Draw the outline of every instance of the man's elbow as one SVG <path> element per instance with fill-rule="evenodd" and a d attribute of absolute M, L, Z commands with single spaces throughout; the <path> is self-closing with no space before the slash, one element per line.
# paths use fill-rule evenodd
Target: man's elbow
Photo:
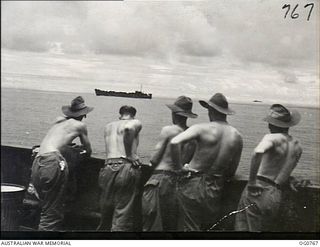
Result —
<path fill-rule="evenodd" d="M 87 156 L 91 156 L 92 152 L 91 144 L 90 146 L 89 144 L 86 148 L 86 154 Z"/>
<path fill-rule="evenodd" d="M 258 156 L 263 154 L 265 151 L 262 149 L 255 148 L 253 151 L 252 156 L 253 157 L 258 157 Z"/>
<path fill-rule="evenodd" d="M 153 167 L 157 166 L 159 162 L 155 159 L 153 158 L 149 161 L 152 167 Z"/>
<path fill-rule="evenodd" d="M 180 144 L 180 142 L 177 138 L 173 138 L 172 140 L 171 138 L 170 145 L 172 146 L 176 146 Z"/>

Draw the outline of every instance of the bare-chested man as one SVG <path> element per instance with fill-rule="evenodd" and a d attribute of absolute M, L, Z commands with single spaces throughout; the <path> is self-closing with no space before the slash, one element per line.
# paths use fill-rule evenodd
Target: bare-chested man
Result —
<path fill-rule="evenodd" d="M 51 231 L 60 230 L 64 216 L 63 212 L 64 196 L 68 179 L 69 170 L 65 159 L 61 154 L 68 145 L 70 145 L 75 138 L 79 137 L 85 151 L 88 156 L 92 153 L 91 146 L 88 137 L 86 124 L 80 121 L 94 108 L 86 106 L 82 97 L 78 96 L 77 98 L 73 99 L 70 106 L 63 106 L 62 110 L 66 117 L 60 117 L 51 128 L 41 143 L 38 153 L 34 160 L 32 167 L 31 180 L 28 191 L 35 194 L 40 201 L 41 211 L 40 223 L 38 228 L 42 231 Z"/>
<path fill-rule="evenodd" d="M 101 169 L 99 176 L 99 185 L 102 190 L 100 200 L 101 220 L 97 230 L 112 231 L 134 231 L 139 230 L 137 225 L 139 220 L 137 217 L 137 209 L 139 201 L 139 195 L 141 191 L 140 184 L 140 180 L 141 174 L 139 158 L 137 154 L 137 149 L 139 142 L 139 133 L 142 128 L 141 122 L 135 118 L 136 110 L 134 107 L 125 105 L 121 107 L 119 111 L 121 120 L 112 122 L 106 125 L 104 135 L 106 150 L 106 160 L 104 168 Z"/>
<path fill-rule="evenodd" d="M 270 112 L 264 120 L 268 123 L 271 134 L 266 134 L 256 148 L 255 148 L 251 163 L 250 174 L 248 183 L 242 194 L 238 208 L 241 209 L 247 209 L 236 215 L 235 231 L 271 231 L 279 210 L 281 198 L 281 190 L 283 186 L 288 180 L 291 173 L 297 164 L 302 153 L 302 148 L 297 140 L 288 134 L 289 128 L 299 123 L 300 119 L 300 115 L 296 110 L 291 111 L 279 104 L 275 104 L 270 107 Z"/>
<path fill-rule="evenodd" d="M 209 229 L 216 221 L 219 214 L 221 201 L 221 193 L 226 179 L 230 179 L 235 173 L 240 159 L 243 144 L 241 135 L 236 129 L 228 124 L 226 116 L 234 113 L 228 106 L 227 99 L 221 93 L 217 93 L 208 101 L 199 101 L 202 106 L 208 109 L 210 123 L 195 124 L 182 133 L 178 135 L 171 140 L 173 162 L 179 166 L 183 165 L 181 158 L 181 144 L 195 140 L 197 145 L 192 159 L 189 164 L 184 165 L 185 174 L 180 179 L 177 186 L 177 192 L 180 205 L 182 208 L 182 217 L 179 226 L 179 231 L 200 231 Z"/>
<path fill-rule="evenodd" d="M 171 151 L 170 140 L 174 137 L 188 128 L 186 124 L 188 118 L 197 118 L 196 114 L 192 113 L 192 101 L 189 97 L 183 96 L 179 96 L 173 104 L 166 105 L 172 110 L 172 119 L 173 125 L 163 127 L 161 131 L 158 143 L 156 144 L 155 151 L 150 162 L 155 169 L 151 177 L 145 185 L 142 200 L 143 227 L 143 231 L 177 231 L 178 209 L 178 203 L 176 193 L 177 170 L 181 168 L 171 160 Z M 182 158 L 184 162 L 188 162 L 191 160 L 194 150 L 190 145 L 185 145 L 182 154 Z"/>

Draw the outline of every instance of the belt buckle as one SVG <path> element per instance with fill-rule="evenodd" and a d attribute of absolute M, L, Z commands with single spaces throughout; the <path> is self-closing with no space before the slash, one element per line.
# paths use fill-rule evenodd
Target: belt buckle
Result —
<path fill-rule="evenodd" d="M 115 168 L 119 167 L 119 163 L 114 163 L 113 162 L 112 167 Z"/>
<path fill-rule="evenodd" d="M 59 165 L 62 172 L 64 170 L 66 165 L 64 161 L 63 160 L 59 162 Z"/>

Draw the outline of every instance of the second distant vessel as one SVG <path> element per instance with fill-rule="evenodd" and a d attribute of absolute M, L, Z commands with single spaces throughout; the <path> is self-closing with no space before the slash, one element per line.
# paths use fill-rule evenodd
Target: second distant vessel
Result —
<path fill-rule="evenodd" d="M 152 99 L 152 94 L 150 93 L 143 93 L 142 90 L 133 92 L 122 92 L 110 91 L 106 91 L 98 89 L 95 89 L 95 92 L 96 96 L 106 96 L 121 97 L 138 98 L 148 99 Z"/>

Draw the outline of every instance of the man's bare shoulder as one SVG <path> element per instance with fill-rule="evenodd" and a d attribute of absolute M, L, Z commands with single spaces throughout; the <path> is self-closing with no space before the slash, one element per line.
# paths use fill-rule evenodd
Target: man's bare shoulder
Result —
<path fill-rule="evenodd" d="M 125 121 L 123 126 L 125 127 L 123 128 L 134 129 L 141 129 L 142 125 L 140 120 L 136 119 L 132 119 L 130 120 L 123 120 Z"/>
<path fill-rule="evenodd" d="M 283 151 L 286 144 L 287 142 L 288 144 L 288 140 L 286 136 L 280 133 L 267 133 L 269 134 L 265 134 L 261 141 L 259 143 L 256 147 L 254 152 L 257 153 L 264 153 L 271 149 L 275 148 L 278 149 L 279 153 L 282 149 Z"/>
<path fill-rule="evenodd" d="M 79 126 L 83 126 L 84 124 L 83 122 L 76 120 L 72 118 L 68 119 L 64 117 L 60 116 L 58 117 L 57 117 L 54 123 L 54 124 L 58 124 L 63 123 L 65 125 L 79 127 Z"/>
<path fill-rule="evenodd" d="M 110 127 L 118 124 L 119 122 L 120 124 L 120 120 L 116 121 L 114 121 L 110 122 L 105 125 L 105 128 L 110 128 Z"/>
<path fill-rule="evenodd" d="M 76 128 L 77 129 L 84 129 L 86 128 L 86 124 L 83 122 L 73 119 L 68 119 L 67 122 L 68 124 Z"/>
<path fill-rule="evenodd" d="M 127 120 L 129 121 L 135 125 L 137 126 L 141 126 L 142 124 L 140 120 L 138 119 L 133 119 L 131 120 Z"/>
<path fill-rule="evenodd" d="M 57 124 L 63 122 L 67 120 L 66 117 L 60 116 L 59 116 L 55 119 L 54 124 Z"/>
<path fill-rule="evenodd" d="M 242 134 L 234 127 L 230 125 L 228 125 L 229 127 L 229 129 L 231 133 L 234 137 L 236 139 L 242 139 Z"/>
<path fill-rule="evenodd" d="M 174 136 L 184 131 L 183 130 L 181 127 L 180 127 L 176 125 L 171 125 L 167 126 L 164 126 L 161 131 L 161 135 L 163 136 L 170 137 Z"/>
<path fill-rule="evenodd" d="M 266 133 L 262 139 L 262 141 L 266 141 L 277 142 L 275 143 L 280 142 L 286 142 L 287 140 L 286 136 L 280 133 L 268 133 L 267 135 Z"/>
<path fill-rule="evenodd" d="M 211 128 L 215 126 L 216 125 L 212 122 L 208 122 L 210 123 L 198 123 L 193 125 L 188 128 L 189 129 L 206 130 Z"/>
<path fill-rule="evenodd" d="M 212 136 L 212 134 L 216 134 L 218 133 L 218 129 L 217 129 L 215 124 L 211 122 L 207 123 L 201 123 L 195 124 L 189 127 L 186 131 L 186 132 L 191 133 L 198 134 L 196 135 L 203 136 L 203 135 L 206 136 L 209 132 Z"/>

